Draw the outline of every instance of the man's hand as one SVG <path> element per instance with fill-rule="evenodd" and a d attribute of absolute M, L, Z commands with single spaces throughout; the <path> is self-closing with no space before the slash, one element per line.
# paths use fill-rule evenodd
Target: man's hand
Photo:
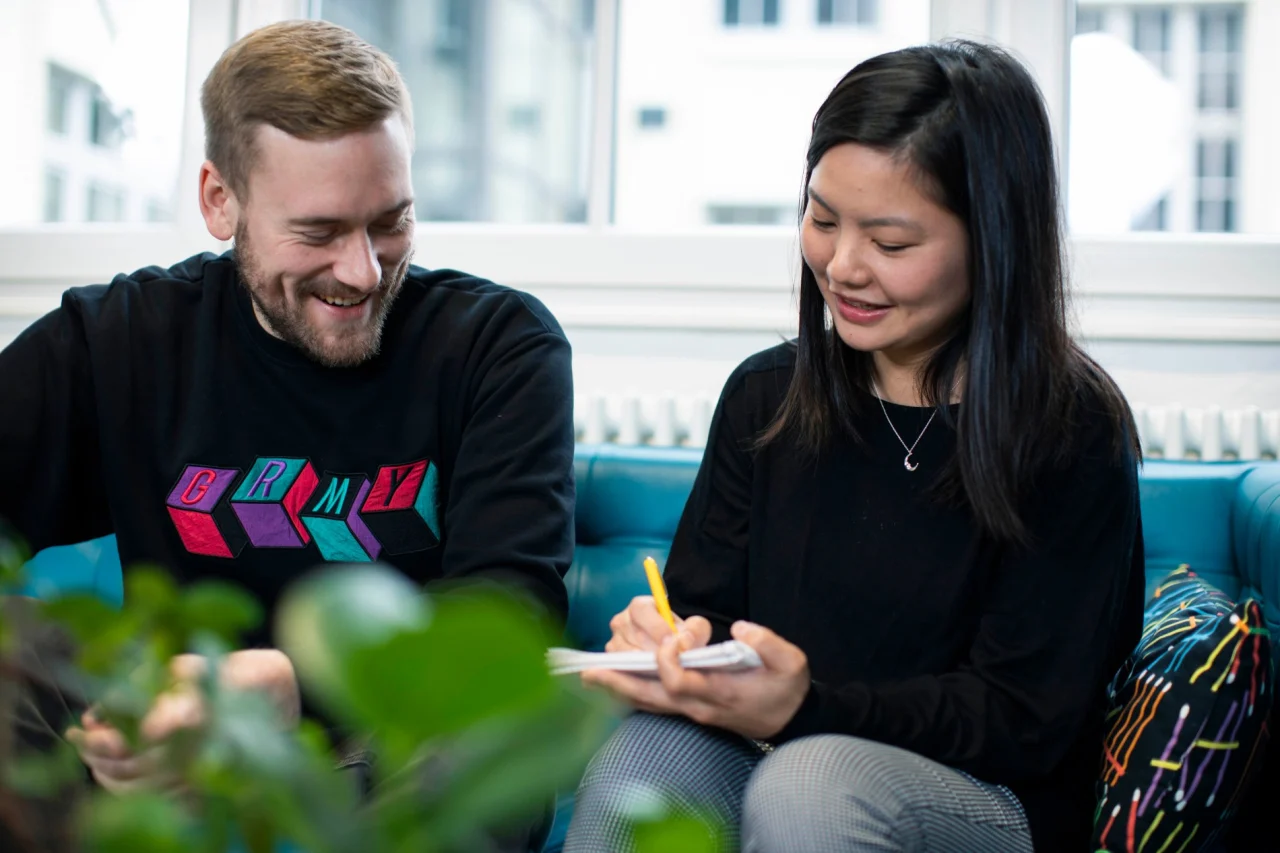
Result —
<path fill-rule="evenodd" d="M 647 595 L 634 597 L 628 607 L 613 617 L 610 623 L 612 636 L 605 646 L 605 651 L 612 652 L 639 650 L 657 650 L 666 638 L 673 636 L 670 627 L 659 613 L 652 597 Z M 680 633 L 677 640 L 681 651 L 706 646 L 711 637 L 711 625 L 704 617 L 695 616 L 685 620 L 677 617 L 676 623 Z"/>
<path fill-rule="evenodd" d="M 77 749 L 82 762 L 90 769 L 93 779 L 105 790 L 118 794 L 141 790 L 175 790 L 180 782 L 166 770 L 165 752 L 162 746 L 152 746 L 135 753 L 130 750 L 123 735 L 113 727 L 96 719 L 89 711 L 81 717 L 82 727 L 71 727 L 66 733 L 66 737 Z"/>
<path fill-rule="evenodd" d="M 261 691 L 268 699 L 279 714 L 281 722 L 287 729 L 296 726 L 301 716 L 301 704 L 299 688 L 292 663 L 284 653 L 275 649 L 250 649 L 231 653 L 225 660 L 219 674 L 219 682 L 224 689 L 244 691 Z"/>
<path fill-rule="evenodd" d="M 177 682 L 175 687 L 159 696 L 140 724 L 140 734 L 144 747 L 136 752 L 131 749 L 120 731 L 95 717 L 91 711 L 81 715 L 82 728 L 71 727 L 65 736 L 78 750 L 81 758 L 98 784 L 112 793 L 126 793 L 138 790 L 174 791 L 180 787 L 180 781 L 170 760 L 167 741 L 180 730 L 196 730 L 204 721 L 203 702 L 193 679 L 204 666 L 203 658 L 184 655 L 174 659 L 170 666 Z"/>
<path fill-rule="evenodd" d="M 158 697 L 139 726 L 143 745 L 137 753 L 131 750 L 120 732 L 87 712 L 81 718 L 82 727 L 72 727 L 66 734 L 97 782 L 106 790 L 121 793 L 145 788 L 149 790 L 173 790 L 179 782 L 166 760 L 166 742 L 180 731 L 199 728 L 205 722 L 205 707 L 196 682 L 207 672 L 208 661 L 200 655 L 185 654 L 174 657 L 169 667 L 176 686 Z M 231 653 L 225 659 L 219 673 L 219 683 L 225 689 L 262 691 L 278 711 L 283 726 L 295 726 L 300 716 L 300 696 L 292 665 L 287 656 L 274 649 L 255 649 Z"/>
<path fill-rule="evenodd" d="M 660 680 L 647 679 L 623 672 L 604 670 L 588 670 L 582 674 L 583 683 L 600 685 L 640 709 L 654 713 L 683 715 L 696 722 L 729 730 L 751 738 L 764 739 L 776 734 L 792 719 L 808 693 L 810 680 L 807 658 L 803 651 L 769 629 L 739 620 L 730 629 L 734 638 L 754 648 L 761 658 L 763 666 L 757 669 L 733 673 L 684 669 L 679 664 L 680 646 L 669 632 L 656 653 Z"/>

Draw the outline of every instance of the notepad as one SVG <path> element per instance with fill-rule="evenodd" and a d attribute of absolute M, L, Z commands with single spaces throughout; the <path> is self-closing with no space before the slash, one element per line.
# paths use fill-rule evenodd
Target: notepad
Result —
<path fill-rule="evenodd" d="M 547 660 L 553 675 L 569 674 L 591 669 L 607 669 L 644 674 L 657 672 L 656 656 L 653 651 L 589 652 L 566 648 L 552 648 L 547 651 Z M 691 669 L 711 669 L 730 672 L 742 671 L 760 667 L 762 663 L 755 650 L 740 641 L 730 641 L 686 651 L 680 654 L 681 666 Z"/>

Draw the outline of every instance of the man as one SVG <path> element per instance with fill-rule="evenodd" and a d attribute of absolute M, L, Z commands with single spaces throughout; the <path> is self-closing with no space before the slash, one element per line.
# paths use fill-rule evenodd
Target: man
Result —
<path fill-rule="evenodd" d="M 157 562 L 183 581 L 220 577 L 252 590 L 270 615 L 284 586 L 321 561 L 385 561 L 419 582 L 485 576 L 530 592 L 552 615 L 563 619 L 567 602 L 562 579 L 573 555 L 572 398 L 569 345 L 551 313 L 530 296 L 456 272 L 413 268 L 412 110 L 405 84 L 389 58 L 345 29 L 324 22 L 294 21 L 258 29 L 225 51 L 202 88 L 207 157 L 199 176 L 199 204 L 211 235 L 235 243 L 231 254 L 195 256 L 167 270 L 152 266 L 100 286 L 68 290 L 60 308 L 33 325 L 0 354 L 0 510 L 33 549 L 116 533 L 122 563 Z M 98 782 L 112 789 L 146 782 L 148 771 L 111 728 L 90 720 L 70 733 Z M 287 656 L 263 647 L 232 656 L 224 680 L 266 690 L 296 714 L 297 690 Z M 156 708 L 151 730 L 159 736 L 189 720 L 189 708 Z M 201 662 L 183 659 L 174 668 L 197 672 Z M 267 646 L 265 631 L 249 645 Z"/>

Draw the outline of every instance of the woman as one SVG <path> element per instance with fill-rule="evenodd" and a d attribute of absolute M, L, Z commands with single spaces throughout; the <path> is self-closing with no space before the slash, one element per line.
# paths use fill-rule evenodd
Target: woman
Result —
<path fill-rule="evenodd" d="M 626 814 L 639 792 L 662 797 L 675 809 L 707 812 L 727 827 L 728 845 L 752 851 L 1086 851 L 1102 740 L 1105 685 L 1140 635 L 1143 562 L 1132 416 L 1114 384 L 1070 339 L 1066 326 L 1060 209 L 1048 120 L 1038 90 L 1025 69 L 997 48 L 962 42 L 900 50 L 862 62 L 839 83 L 814 118 L 804 187 L 799 337 L 752 357 L 736 370 L 723 390 L 700 471 L 677 532 L 666 571 L 672 606 L 682 618 L 677 640 L 645 596 L 614 617 L 609 650 L 658 649 L 660 681 L 600 670 L 583 674 L 644 711 L 628 718 L 594 761 L 581 786 L 566 851 L 628 849 Z M 678 651 L 732 636 L 756 648 L 765 666 L 743 675 L 681 670 Z"/>

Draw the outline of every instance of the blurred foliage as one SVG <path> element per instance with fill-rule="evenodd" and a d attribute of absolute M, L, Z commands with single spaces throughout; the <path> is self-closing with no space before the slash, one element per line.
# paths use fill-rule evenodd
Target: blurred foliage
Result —
<path fill-rule="evenodd" d="M 675 850 L 684 853 L 720 853 L 723 849 L 720 837 L 711 821 L 693 816 L 674 815 L 657 820 L 636 822 L 633 826 L 636 853 L 670 853 Z"/>
<path fill-rule="evenodd" d="M 79 641 L 78 660 L 57 675 L 66 691 L 86 697 L 100 719 L 118 728 L 133 746 L 141 746 L 140 724 L 159 694 L 175 687 L 168 663 L 178 652 L 202 653 L 213 665 L 198 685 L 205 707 L 204 724 L 164 743 L 167 767 L 181 782 L 182 795 L 89 793 L 74 814 L 78 851 L 146 853 L 304 850 L 310 853 L 447 853 L 485 849 L 484 832 L 539 815 L 557 791 L 571 790 L 588 760 L 616 724 L 616 709 L 603 695 L 582 690 L 576 679 L 553 679 L 545 664 L 544 650 L 560 638 L 527 604 L 501 589 L 478 585 L 423 593 L 392 569 L 376 565 L 329 566 L 298 581 L 286 592 L 273 625 L 277 644 L 293 661 L 304 695 L 312 698 L 332 732 L 360 733 L 371 754 L 372 794 L 362 797 L 352 773 L 333 770 L 338 759 L 326 730 L 306 720 L 297 729 L 284 725 L 265 696 L 219 688 L 215 667 L 263 617 L 258 603 L 235 587 L 210 580 L 180 589 L 161 571 L 144 567 L 126 573 L 125 607 L 118 610 L 90 595 L 72 594 L 38 606 L 38 618 L 61 626 Z M 70 748 L 18 760 L 7 735 L 0 743 L 0 797 L 39 798 L 84 778 L 84 769 Z M 0 543 L 0 577 L 11 588 L 27 555 Z M 13 649 L 18 631 L 0 616 L 0 627 Z"/>
<path fill-rule="evenodd" d="M 721 853 L 737 847 L 728 844 L 723 825 L 715 816 L 704 811 L 690 812 L 688 800 L 672 798 L 661 790 L 641 786 L 633 789 L 629 798 L 624 816 L 632 829 L 635 853 Z"/>

